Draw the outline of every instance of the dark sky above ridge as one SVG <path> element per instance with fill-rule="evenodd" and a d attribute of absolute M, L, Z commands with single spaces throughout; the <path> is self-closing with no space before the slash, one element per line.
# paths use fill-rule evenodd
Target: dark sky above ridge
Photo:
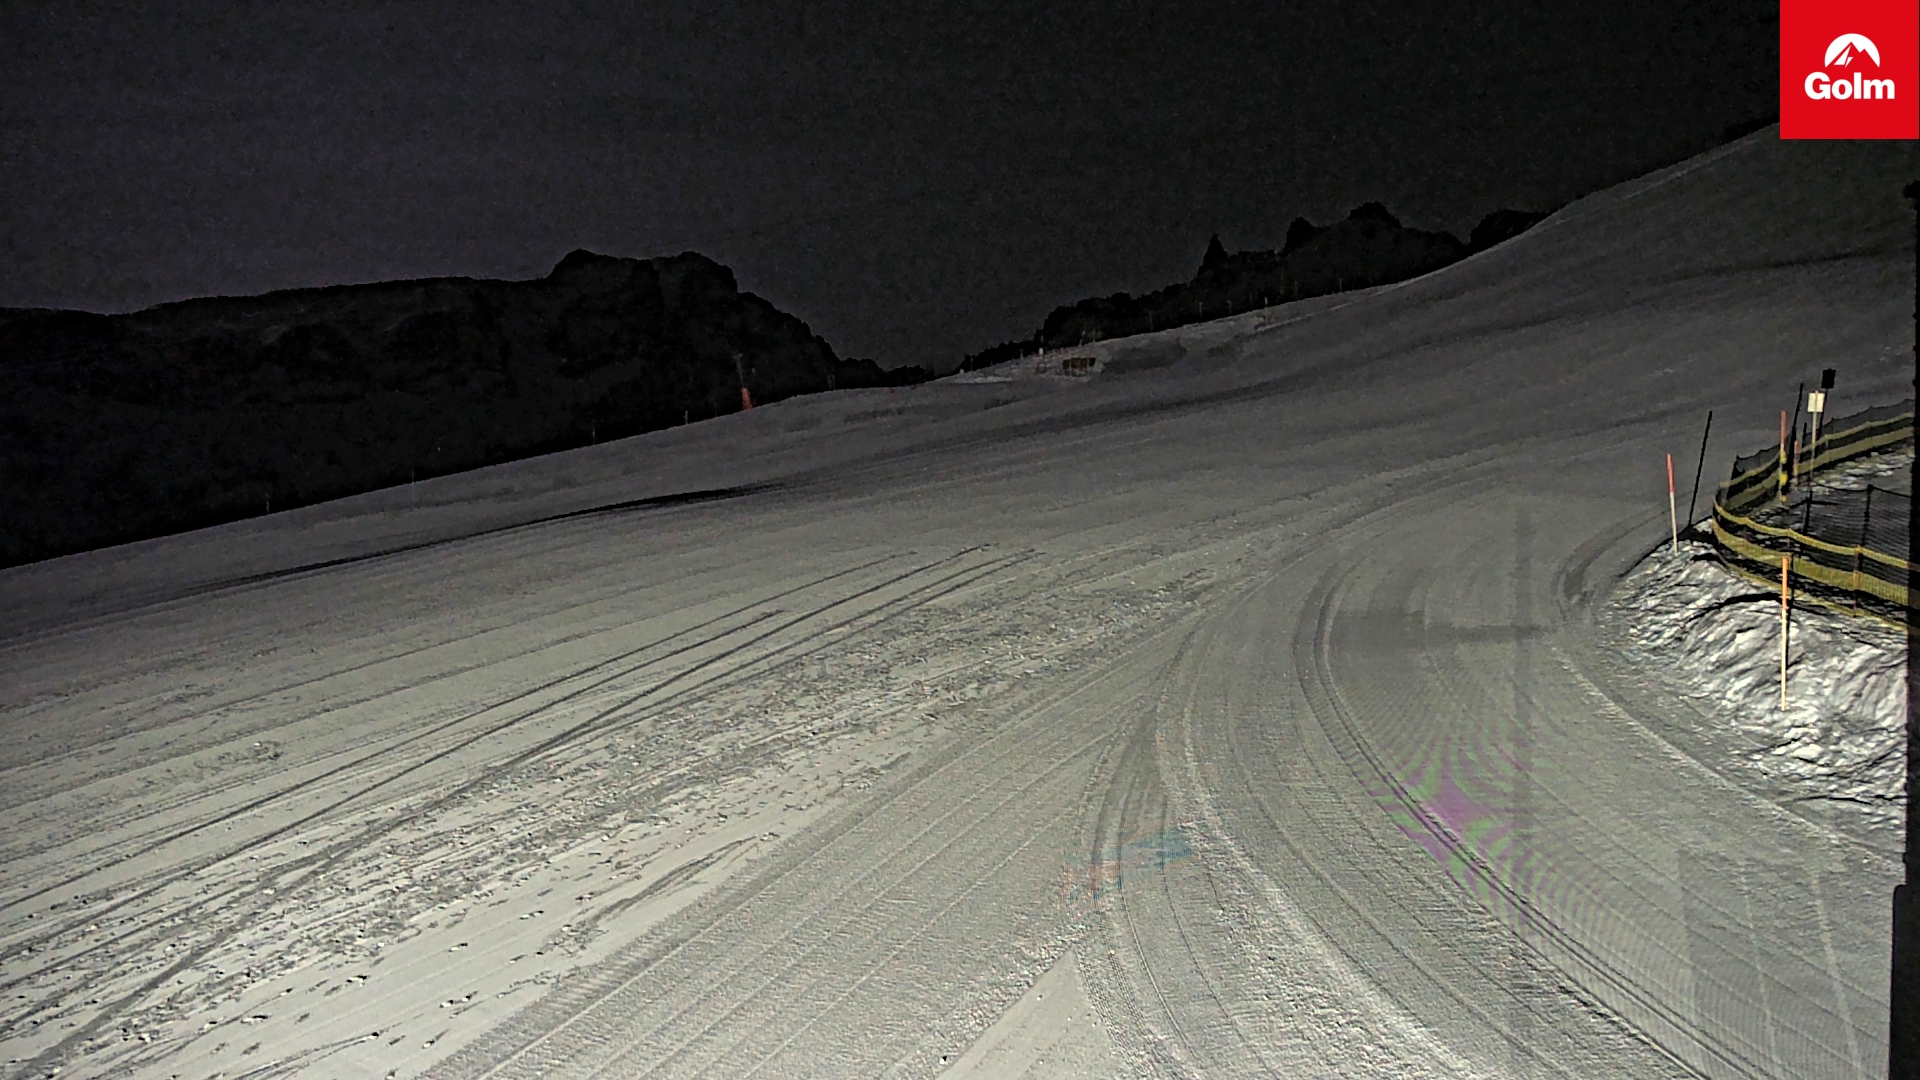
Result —
<path fill-rule="evenodd" d="M 1326 224 L 1364 200 L 1381 199 L 1408 225 L 1465 232 L 1494 207 L 1547 208 L 1712 145 L 1727 126 L 1775 111 L 1776 5 L 1673 0 L 1366 4 L 1106 1 L 1101 3 L 654 2 L 233 4 L 170 0 L 165 4 L 0 4 L 0 305 L 125 311 L 184 297 L 422 276 L 535 277 L 575 246 L 638 258 L 695 249 L 734 267 L 742 285 L 805 319 L 842 354 L 950 367 L 963 353 L 1030 332 L 1053 305 L 1119 289 L 1138 292 L 1191 276 L 1213 231 L 1232 249 L 1277 247 L 1295 214 Z"/>

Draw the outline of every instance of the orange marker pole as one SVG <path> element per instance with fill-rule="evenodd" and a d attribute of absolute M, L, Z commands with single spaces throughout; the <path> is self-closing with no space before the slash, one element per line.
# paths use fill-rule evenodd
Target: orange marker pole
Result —
<path fill-rule="evenodd" d="M 1785 710 L 1787 706 L 1788 633 L 1789 589 L 1789 574 L 1790 556 L 1783 554 L 1781 565 L 1780 649 L 1780 709 Z"/>
<path fill-rule="evenodd" d="M 1669 452 L 1666 457 L 1667 473 L 1669 484 L 1670 523 L 1672 536 L 1671 551 L 1677 555 L 1677 510 L 1672 457 Z"/>

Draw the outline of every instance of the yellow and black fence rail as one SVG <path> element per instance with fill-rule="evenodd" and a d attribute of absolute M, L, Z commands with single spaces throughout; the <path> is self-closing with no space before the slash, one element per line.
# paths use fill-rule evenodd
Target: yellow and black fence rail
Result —
<path fill-rule="evenodd" d="M 1781 559 L 1787 556 L 1796 593 L 1825 607 L 1920 625 L 1908 587 L 1910 565 L 1906 557 L 1910 501 L 1908 493 L 1868 485 L 1862 490 L 1818 483 L 1820 471 L 1845 461 L 1914 441 L 1914 403 L 1911 399 L 1832 420 L 1816 439 L 1804 443 L 1794 439 L 1736 460 L 1731 478 L 1717 486 L 1712 505 L 1712 534 L 1721 556 L 1732 568 L 1777 584 Z"/>

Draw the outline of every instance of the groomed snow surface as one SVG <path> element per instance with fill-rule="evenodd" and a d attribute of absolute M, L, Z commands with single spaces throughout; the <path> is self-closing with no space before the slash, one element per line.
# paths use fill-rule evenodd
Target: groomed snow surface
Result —
<path fill-rule="evenodd" d="M 1911 394 L 1912 221 L 1899 192 L 1920 161 L 1908 144 L 1780 143 L 1771 130 L 1570 206 L 1520 238 L 1420 280 L 1090 347 L 1091 375 L 1023 362 L 915 388 L 822 394 L 678 429 L 175 537 L 0 572 L 0 1058 L 7 1076 L 260 1077 L 1870 1077 L 1884 1074 L 1889 898 L 1899 872 L 1884 727 L 1900 714 L 1897 640 L 1796 612 L 1792 707 L 1768 700 L 1767 605 L 1740 602 L 1691 618 L 1736 583 L 1667 553 L 1664 454 L 1687 460 L 1715 409 L 1708 473 L 1764 444 L 1807 373 L 1838 366 L 1847 401 L 1870 404 Z"/>

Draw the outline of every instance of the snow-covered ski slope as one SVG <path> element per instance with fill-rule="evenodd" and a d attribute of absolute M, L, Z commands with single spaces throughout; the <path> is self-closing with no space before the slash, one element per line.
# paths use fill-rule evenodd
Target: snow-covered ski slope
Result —
<path fill-rule="evenodd" d="M 1865 1077 L 1884 1072 L 1888 901 L 1899 861 L 1829 800 L 1789 800 L 1750 782 L 1740 754 L 1603 645 L 1611 584 L 1666 535 L 1664 454 L 1688 473 L 1707 409 L 1716 410 L 1707 489 L 1734 453 L 1769 443 L 1798 381 L 1837 366 L 1840 410 L 1910 393 L 1912 223 L 1899 189 L 1920 172 L 1910 144 L 1779 143 L 1771 130 L 1571 205 L 1517 240 L 1419 280 L 1090 348 L 1102 371 L 1080 379 L 1009 370 L 905 390 L 823 394 L 703 424 L 187 535 L 0 572 L 0 1060 L 6 1076 L 590 1077 L 1236 1076 L 1341 1077 Z"/>

